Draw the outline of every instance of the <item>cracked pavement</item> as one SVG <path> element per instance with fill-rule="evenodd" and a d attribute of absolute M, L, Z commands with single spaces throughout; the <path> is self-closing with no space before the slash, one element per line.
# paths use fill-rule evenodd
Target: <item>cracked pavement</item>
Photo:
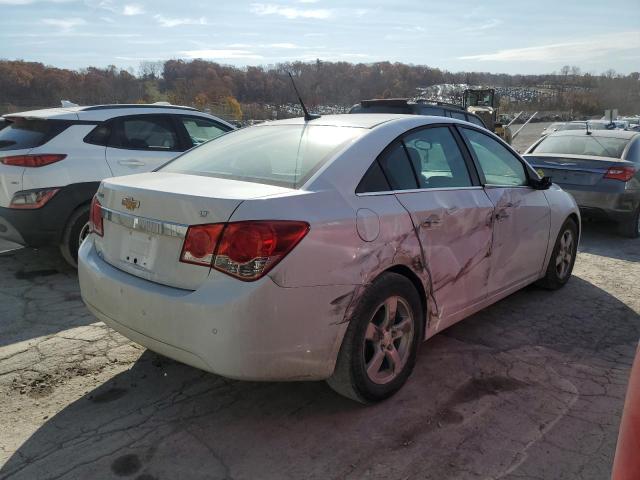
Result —
<path fill-rule="evenodd" d="M 247 479 L 319 478 L 328 479 L 601 479 L 609 477 L 628 377 L 640 331 L 640 241 L 617 237 L 607 225 L 586 224 L 573 279 L 565 288 L 552 293 L 530 286 L 423 343 L 414 374 L 400 393 L 379 405 L 364 407 L 334 394 L 324 383 L 256 383 L 227 380 L 163 358 L 136 345 L 94 319 L 81 303 L 76 273 L 65 265 L 55 251 L 24 249 L 0 254 L 0 479 Z"/>

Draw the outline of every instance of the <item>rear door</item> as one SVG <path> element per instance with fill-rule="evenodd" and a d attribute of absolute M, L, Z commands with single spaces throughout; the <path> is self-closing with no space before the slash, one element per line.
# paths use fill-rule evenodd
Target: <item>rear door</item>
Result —
<path fill-rule="evenodd" d="M 398 199 L 410 214 L 419 237 L 432 281 L 433 295 L 441 318 L 449 317 L 486 297 L 490 262 L 489 257 L 492 241 L 492 222 L 493 206 L 479 183 L 470 160 L 459 147 L 455 130 L 447 126 L 430 126 L 409 133 L 388 148 L 379 161 Z"/>
<path fill-rule="evenodd" d="M 106 156 L 107 162 L 114 176 L 119 176 L 150 171 L 162 165 L 190 147 L 182 141 L 175 123 L 171 115 L 156 114 L 148 115 L 136 115 L 116 118 L 110 122 L 111 132 L 109 143 L 106 149 Z"/>
<path fill-rule="evenodd" d="M 491 200 L 495 209 L 493 235 L 493 246 L 491 256 L 491 269 L 488 292 L 490 296 L 513 286 L 535 280 L 541 273 L 549 241 L 550 221 L 550 209 L 544 192 L 528 186 L 529 175 L 524 162 L 500 142 L 494 138 L 478 130 L 464 127 L 460 129 L 475 160 L 487 195 Z"/>

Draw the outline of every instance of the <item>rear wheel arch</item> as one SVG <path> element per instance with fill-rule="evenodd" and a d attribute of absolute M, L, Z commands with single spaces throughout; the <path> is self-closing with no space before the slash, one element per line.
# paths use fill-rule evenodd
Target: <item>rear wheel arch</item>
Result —
<path fill-rule="evenodd" d="M 395 273 L 406 277 L 413 285 L 420 299 L 424 324 L 423 327 L 424 328 L 423 333 L 426 332 L 428 315 L 427 294 L 423 283 L 419 276 L 410 268 L 405 265 L 399 264 L 391 267 L 380 273 L 380 275 L 389 272 Z"/>

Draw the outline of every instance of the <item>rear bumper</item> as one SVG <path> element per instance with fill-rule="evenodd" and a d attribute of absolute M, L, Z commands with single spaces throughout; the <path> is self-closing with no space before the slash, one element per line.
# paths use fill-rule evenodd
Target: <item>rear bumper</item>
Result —
<path fill-rule="evenodd" d="M 95 316 L 130 339 L 154 351 L 189 365 L 230 378 L 250 380 L 318 380 L 327 378 L 333 373 L 338 352 L 347 324 L 342 322 L 345 310 L 330 304 L 333 300 L 352 291 L 352 286 L 327 286 L 292 288 L 279 287 L 268 276 L 256 282 L 242 282 L 221 274 L 209 279 L 196 291 L 181 290 L 154 283 L 120 271 L 101 259 L 90 236 L 80 249 L 78 269 L 82 298 Z"/>
<path fill-rule="evenodd" d="M 609 219 L 618 222 L 625 221 L 631 219 L 640 206 L 640 191 L 628 191 L 617 193 L 598 192 L 583 190 L 562 186 L 562 188 L 574 197 L 578 206 L 585 217 L 591 217 Z"/>

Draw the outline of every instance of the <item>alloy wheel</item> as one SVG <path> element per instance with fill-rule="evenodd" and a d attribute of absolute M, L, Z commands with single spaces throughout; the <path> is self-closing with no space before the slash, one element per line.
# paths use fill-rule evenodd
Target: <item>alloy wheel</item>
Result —
<path fill-rule="evenodd" d="M 574 253 L 574 236 L 572 230 L 565 230 L 560 239 L 560 243 L 556 259 L 556 271 L 558 278 L 563 279 L 566 277 L 571 267 Z"/>
<path fill-rule="evenodd" d="M 79 248 L 85 238 L 89 235 L 90 231 L 90 226 L 88 222 L 87 221 L 82 227 L 79 234 L 79 239 L 78 246 Z"/>
<path fill-rule="evenodd" d="M 366 331 L 363 351 L 365 368 L 367 376 L 374 384 L 385 384 L 394 380 L 402 371 L 409 358 L 414 334 L 414 321 L 412 311 L 408 304 L 402 297 L 393 296 L 388 298 L 378 307 L 370 320 Z"/>

